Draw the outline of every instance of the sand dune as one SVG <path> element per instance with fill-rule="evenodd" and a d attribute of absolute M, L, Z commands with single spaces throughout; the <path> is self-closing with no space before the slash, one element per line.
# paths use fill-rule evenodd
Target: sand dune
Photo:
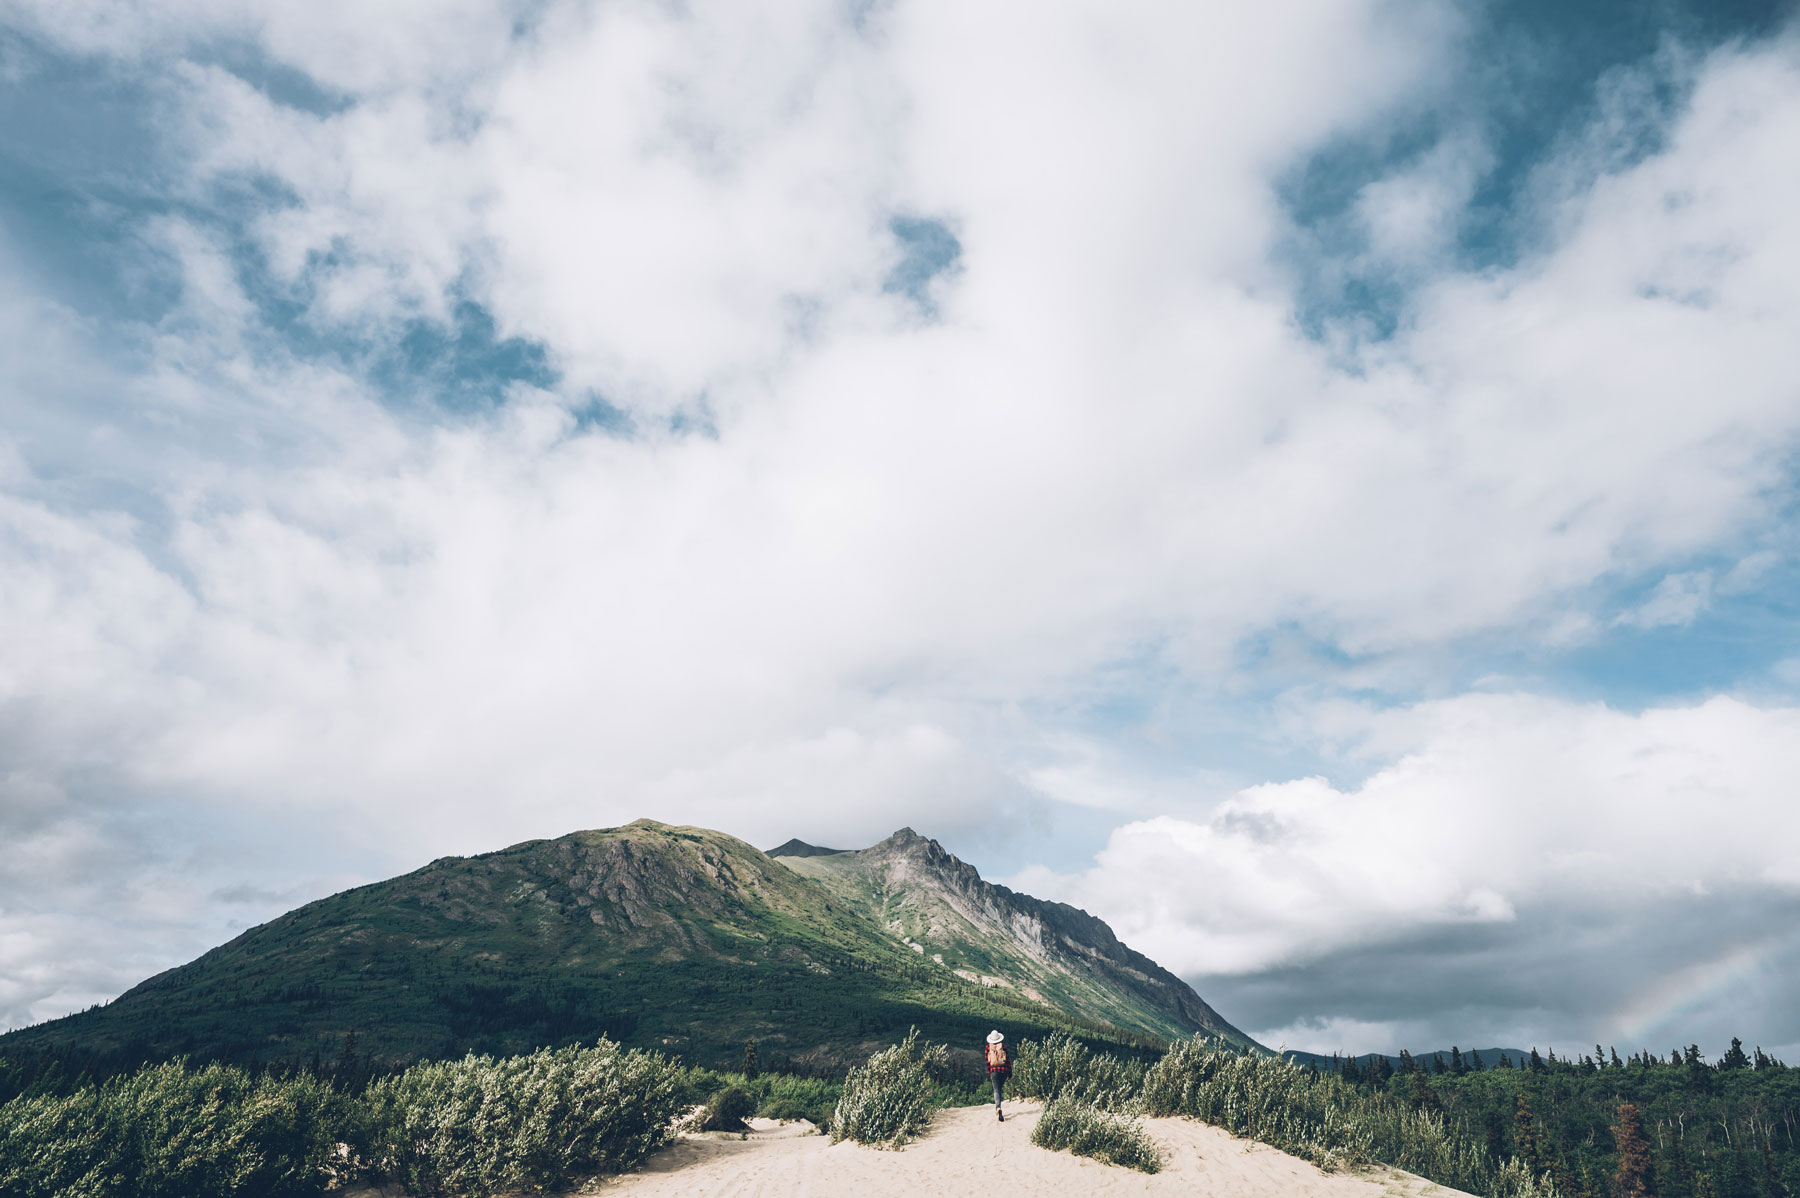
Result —
<path fill-rule="evenodd" d="M 898 1152 L 873 1150 L 848 1143 L 834 1145 L 802 1126 L 761 1123 L 749 1138 L 688 1135 L 650 1160 L 642 1171 L 602 1183 L 597 1192 L 621 1198 L 753 1198 L 760 1195 L 817 1196 L 821 1198 L 897 1198 L 904 1195 L 975 1194 L 996 1186 L 1009 1193 L 1088 1196 L 1123 1194 L 1201 1194 L 1225 1198 L 1407 1198 L 1428 1193 L 1446 1198 L 1457 1194 L 1412 1175 L 1385 1169 L 1363 1174 L 1325 1174 L 1309 1163 L 1266 1146 L 1236 1139 L 1216 1128 L 1184 1119 L 1150 1120 L 1145 1126 L 1164 1152 L 1165 1170 L 1154 1176 L 1038 1148 L 1028 1141 L 1041 1107 L 1024 1101 L 1007 1103 L 1008 1121 L 996 1123 L 990 1107 L 940 1111 L 926 1137 Z"/>

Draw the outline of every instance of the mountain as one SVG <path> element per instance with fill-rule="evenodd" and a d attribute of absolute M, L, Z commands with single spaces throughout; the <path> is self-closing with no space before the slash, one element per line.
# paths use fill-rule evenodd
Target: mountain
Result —
<path fill-rule="evenodd" d="M 60 1051 L 98 1069 L 184 1054 L 200 1059 L 310 1063 L 363 1054 L 388 1063 L 474 1051 L 513 1052 L 604 1035 L 711 1065 L 739 1060 L 752 1039 L 764 1064 L 836 1066 L 917 1026 L 929 1037 L 973 1045 L 992 1026 L 1016 1037 L 1060 1029 L 1124 1044 L 1204 1030 L 1244 1042 L 1182 983 L 1121 944 L 1096 918 L 983 883 L 973 869 L 908 829 L 863 852 L 771 857 L 721 832 L 644 821 L 532 842 L 469 858 L 443 858 L 411 873 L 316 901 L 251 930 L 186 965 L 158 974 L 102 1007 L 0 1036 L 0 1057 Z"/>
<path fill-rule="evenodd" d="M 1448 1048 L 1412 1054 L 1412 1058 L 1420 1068 L 1432 1073 L 1441 1072 L 1434 1063 L 1434 1058 L 1441 1058 L 1447 1071 L 1453 1058 L 1460 1053 L 1468 1068 L 1485 1069 L 1496 1067 L 1503 1055 L 1514 1065 L 1522 1065 L 1529 1057 L 1529 1050 L 1492 1047 L 1475 1050 Z M 1284 1050 L 1279 1054 L 1303 1066 L 1315 1065 L 1323 1069 L 1340 1069 L 1347 1061 L 1357 1069 L 1369 1069 L 1377 1059 L 1385 1061 L 1390 1070 L 1399 1071 L 1405 1059 L 1398 1055 L 1367 1053 L 1351 1057 L 1294 1050 Z"/>
<path fill-rule="evenodd" d="M 787 845 L 770 854 L 797 872 L 820 881 L 831 894 L 919 954 L 966 980 L 1139 1033 L 1172 1040 L 1202 1031 L 1241 1047 L 1253 1042 L 1209 1007 L 1184 981 L 1120 942 L 1106 923 L 1070 905 L 1040 900 L 982 880 L 975 869 L 907 827 L 867 850 L 829 854 L 786 854 Z"/>
<path fill-rule="evenodd" d="M 826 848 L 810 844 L 796 838 L 791 839 L 780 846 L 766 851 L 769 857 L 809 857 L 841 854 L 847 850 Z"/>

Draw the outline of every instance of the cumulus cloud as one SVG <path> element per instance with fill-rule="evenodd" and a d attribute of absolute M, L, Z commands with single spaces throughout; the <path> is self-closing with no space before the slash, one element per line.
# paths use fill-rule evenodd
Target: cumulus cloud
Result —
<path fill-rule="evenodd" d="M 982 9 L 952 5 L 455 7 L 415 39 L 407 12 L 312 5 L 22 6 L 36 39 L 157 74 L 172 107 L 173 202 L 139 222 L 144 245 L 180 297 L 145 319 L 91 327 L 71 317 L 0 366 L 9 433 L 0 559 L 6 721 L 31 756 L 1 815 L 11 828 L 54 795 L 61 817 L 114 835 L 146 795 L 252 815 L 260 828 L 321 826 L 321 852 L 381 872 L 438 855 L 654 814 L 769 838 L 871 840 L 903 822 L 968 845 L 1055 824 L 1061 799 L 1124 808 L 1130 781 L 1062 765 L 1055 714 L 1081 710 L 1120 660 L 1146 658 L 1186 685 L 1223 685 L 1247 640 L 1284 628 L 1338 656 L 1434 655 L 1471 637 L 1542 628 L 1546 642 L 1596 634 L 1591 595 L 1624 579 L 1694 576 L 1692 558 L 1775 520 L 1800 417 L 1793 194 L 1800 185 L 1800 64 L 1792 38 L 1722 51 L 1693 67 L 1691 97 L 1639 161 L 1572 146 L 1541 196 L 1542 243 L 1511 268 L 1459 274 L 1445 248 L 1486 158 L 1460 143 L 1362 191 L 1357 217 L 1408 276 L 1407 318 L 1391 339 L 1304 335 L 1277 251 L 1291 232 L 1275 180 L 1328 142 L 1431 102 L 1461 33 L 1436 7 L 1368 3 L 1181 16 L 1161 7 Z M 1120 917 L 1192 970 L 1191 934 L 1240 978 L 1274 975 L 1336 940 L 1522 926 L 1554 871 L 1491 878 L 1455 853 L 1406 881 L 1320 873 L 1284 837 L 1356 833 L 1327 815 L 1363 792 L 1308 781 L 1245 791 L 1212 818 L 1130 826 L 1109 849 L 1229 855 L 1241 896 L 1170 890 L 1164 924 L 1119 904 Z M 494 381 L 491 407 L 469 414 L 401 401 L 370 363 L 469 302 L 546 356 L 548 378 Z M 961 247 L 928 312 L 893 288 L 897 217 L 940 221 Z M 1430 802 L 1427 788 L 1404 791 L 1430 827 L 1499 836 L 1481 803 Z M 63 485 L 87 443 L 123 446 L 99 491 Z M 21 280 L 0 289 L 0 318 L 33 329 L 43 307 Z M 45 906 L 13 888 L 0 933 Z M 313 81 L 304 104 L 269 79 L 278 67 Z M 1746 738 L 1789 733 L 1728 706 Z M 1352 730 L 1407 745 L 1398 716 Z M 58 376 L 69 361 L 101 363 L 91 380 Z M 42 1011 L 47 980 L 11 1008 Z M 598 399 L 619 422 L 585 424 Z"/>
<path fill-rule="evenodd" d="M 1759 708 L 1730 698 L 1634 713 L 1523 694 L 1478 694 L 1362 714 L 1358 752 L 1388 762 L 1351 787 L 1314 777 L 1250 787 L 1222 801 L 1205 819 L 1154 818 L 1116 829 L 1092 870 L 1068 877 L 1031 870 L 1016 881 L 1101 913 L 1130 941 L 1213 992 L 1237 997 L 1240 1018 L 1298 1044 L 1297 1020 L 1323 1034 L 1362 1022 L 1398 1020 L 1416 1034 L 1489 1044 L 1504 1036 L 1619 1037 L 1756 1034 L 1768 1042 L 1792 1034 L 1776 996 L 1706 991 L 1733 963 L 1790 968 L 1800 943 L 1790 919 L 1800 908 L 1800 820 L 1788 783 L 1800 769 L 1800 708 Z M 1538 1014 L 1536 1033 L 1518 1015 L 1521 1006 Z M 1762 979 L 1773 992 L 1782 970 Z"/>

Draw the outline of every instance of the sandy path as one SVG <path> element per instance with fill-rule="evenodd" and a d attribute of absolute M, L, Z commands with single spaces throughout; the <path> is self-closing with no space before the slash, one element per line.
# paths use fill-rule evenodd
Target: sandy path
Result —
<path fill-rule="evenodd" d="M 1011 1193 L 1088 1196 L 1123 1194 L 1199 1194 L 1230 1198 L 1407 1198 L 1428 1193 L 1446 1198 L 1457 1195 L 1413 1175 L 1385 1169 L 1365 1174 L 1326 1175 L 1307 1162 L 1262 1145 L 1236 1139 L 1214 1127 L 1183 1119 L 1147 1120 L 1146 1129 L 1164 1151 L 1164 1170 L 1154 1176 L 1036 1147 L 1028 1141 L 1040 1109 L 1034 1102 L 1008 1102 L 1008 1120 L 998 1124 L 988 1107 L 939 1111 L 927 1136 L 897 1152 L 873 1150 L 849 1143 L 830 1145 L 824 1137 L 771 1128 L 749 1138 L 686 1137 L 652 1158 L 641 1172 L 606 1181 L 597 1192 L 620 1198 L 752 1198 L 759 1195 L 795 1195 L 822 1198 L 886 1198 L 905 1195 L 974 1194 L 997 1187 Z"/>

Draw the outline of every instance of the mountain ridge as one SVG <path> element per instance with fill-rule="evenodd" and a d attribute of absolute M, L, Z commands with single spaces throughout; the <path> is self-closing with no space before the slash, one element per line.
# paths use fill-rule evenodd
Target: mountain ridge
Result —
<path fill-rule="evenodd" d="M 830 855 L 774 856 L 792 869 L 819 880 L 911 947 L 966 979 L 991 987 L 1006 986 L 1038 1001 L 1076 1005 L 1118 1024 L 1172 1040 L 1200 1031 L 1242 1047 L 1261 1047 L 1215 1012 L 1187 983 L 1120 941 L 1106 923 L 1080 908 L 1023 894 L 981 878 L 977 870 L 908 826 L 866 849 Z"/>
<path fill-rule="evenodd" d="M 419 869 L 305 904 L 132 988 L 107 1005 L 0 1036 L 0 1053 L 74 1052 L 105 1063 L 173 1057 L 304 1064 L 360 1053 L 389 1063 L 475 1051 L 510 1052 L 607 1035 L 626 1043 L 674 1052 L 698 1063 L 731 1063 L 754 1041 L 764 1062 L 823 1067 L 855 1059 L 913 1026 L 938 1039 L 975 1042 L 992 1025 L 1019 1036 L 1059 1029 L 1132 1047 L 1167 1038 L 1161 1027 L 1183 1028 L 1179 1014 L 1130 1018 L 1129 1004 L 1093 1001 L 1104 985 L 1035 993 L 961 977 L 872 921 L 855 893 L 806 875 L 803 863 L 857 859 L 857 852 L 774 858 L 723 832 L 643 821 L 526 842 L 475 856 L 440 858 Z M 921 891 L 988 885 L 968 866 L 906 828 L 902 856 L 925 869 L 912 882 Z"/>

